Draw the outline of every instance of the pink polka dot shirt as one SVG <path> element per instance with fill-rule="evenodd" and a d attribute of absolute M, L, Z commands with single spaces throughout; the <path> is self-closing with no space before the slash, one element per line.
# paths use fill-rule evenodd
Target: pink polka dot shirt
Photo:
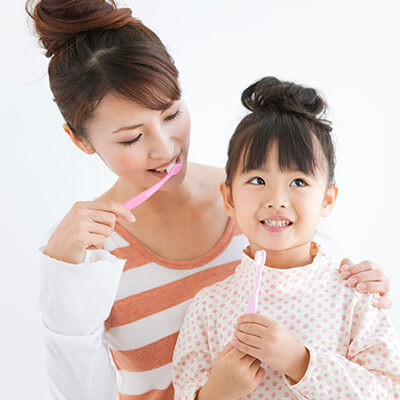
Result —
<path fill-rule="evenodd" d="M 291 399 L 335 400 L 342 399 L 383 400 L 400 399 L 400 341 L 385 311 L 374 308 L 371 304 L 372 295 L 359 293 L 346 285 L 338 273 L 338 265 L 320 247 L 311 265 L 284 270 L 264 267 L 259 297 L 258 312 L 281 322 L 310 352 L 310 359 L 307 371 L 301 380 L 293 385 L 283 374 L 264 365 L 266 373 L 260 385 L 242 399 Z M 173 379 L 176 400 L 194 399 L 198 390 L 205 385 L 215 359 L 231 339 L 236 321 L 246 310 L 256 279 L 257 270 L 254 261 L 243 252 L 241 263 L 232 276 L 200 291 L 190 305 L 175 348 L 173 366 Z"/>

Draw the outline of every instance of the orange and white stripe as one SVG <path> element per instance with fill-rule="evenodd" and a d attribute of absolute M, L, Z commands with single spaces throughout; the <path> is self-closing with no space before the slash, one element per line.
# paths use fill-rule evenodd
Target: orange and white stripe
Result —
<path fill-rule="evenodd" d="M 191 300 L 199 290 L 225 278 L 233 273 L 241 258 L 241 253 L 248 243 L 246 238 L 241 233 L 234 222 L 230 220 L 223 236 L 215 247 L 209 253 L 188 262 L 176 262 L 160 258 L 153 253 L 117 223 L 114 234 L 112 254 L 127 260 L 121 279 L 116 299 L 106 325 L 106 335 L 111 355 L 117 369 L 119 400 L 172 400 L 174 396 L 171 373 L 173 350 L 188 306 Z"/>

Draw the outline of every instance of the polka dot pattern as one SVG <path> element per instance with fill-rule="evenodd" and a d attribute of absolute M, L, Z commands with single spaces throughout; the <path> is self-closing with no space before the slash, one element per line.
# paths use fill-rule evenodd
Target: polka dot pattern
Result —
<path fill-rule="evenodd" d="M 346 399 L 381 400 L 400 399 L 400 342 L 385 311 L 374 308 L 371 304 L 372 295 L 363 295 L 345 285 L 332 258 L 320 247 L 312 265 L 283 270 L 264 267 L 257 311 L 279 321 L 310 351 L 310 363 L 302 380 L 292 385 L 284 375 L 264 365 L 266 372 L 265 377 L 256 390 L 242 398 L 247 399 L 325 399 L 329 400 Z M 180 400 L 194 399 L 196 391 L 205 384 L 215 359 L 231 339 L 236 319 L 244 314 L 256 280 L 257 269 L 253 261 L 244 251 L 241 263 L 234 274 L 226 279 L 200 291 L 194 299 L 189 308 L 175 348 L 173 368 L 173 380 L 175 388 L 175 399 Z"/>

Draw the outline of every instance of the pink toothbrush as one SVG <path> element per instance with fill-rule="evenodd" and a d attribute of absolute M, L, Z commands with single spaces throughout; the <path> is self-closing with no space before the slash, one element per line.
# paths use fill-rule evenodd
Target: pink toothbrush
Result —
<path fill-rule="evenodd" d="M 151 187 L 140 193 L 129 200 L 123 204 L 127 209 L 131 210 L 141 204 L 153 195 L 173 176 L 179 173 L 183 165 L 179 163 L 180 164 L 175 164 L 165 177 L 161 179 L 161 180 Z"/>
<path fill-rule="evenodd" d="M 247 312 L 245 313 L 256 313 L 257 309 L 258 301 L 258 297 L 260 286 L 263 267 L 265 263 L 266 257 L 266 252 L 263 250 L 261 250 L 256 252 L 255 257 L 255 262 L 258 268 L 258 271 L 256 285 L 253 292 L 248 305 Z"/>

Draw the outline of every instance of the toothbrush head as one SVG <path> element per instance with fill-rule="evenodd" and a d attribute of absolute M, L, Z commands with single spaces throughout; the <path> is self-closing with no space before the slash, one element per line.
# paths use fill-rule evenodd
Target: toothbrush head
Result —
<path fill-rule="evenodd" d="M 179 173 L 182 168 L 182 164 L 180 162 L 179 164 L 175 164 L 171 169 L 170 171 L 167 171 L 170 176 L 173 176 Z"/>
<path fill-rule="evenodd" d="M 261 266 L 260 265 L 264 266 L 266 258 L 266 252 L 263 250 L 259 250 L 261 251 L 257 251 L 255 255 L 255 261 L 257 266 Z"/>

